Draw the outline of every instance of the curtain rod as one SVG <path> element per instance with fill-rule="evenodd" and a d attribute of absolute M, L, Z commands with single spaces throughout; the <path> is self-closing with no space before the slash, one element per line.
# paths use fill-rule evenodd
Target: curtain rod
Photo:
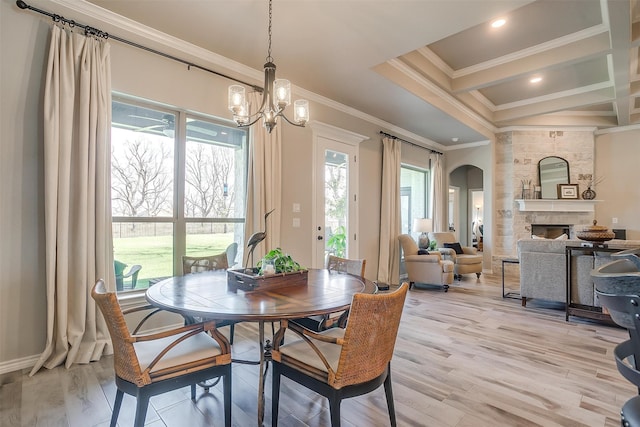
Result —
<path fill-rule="evenodd" d="M 403 139 L 390 134 L 382 131 L 379 132 L 379 133 L 390 138 L 402 141 L 411 145 L 428 150 L 433 153 L 440 155 L 443 155 L 443 153 L 426 147 L 420 145 Z"/>
<path fill-rule="evenodd" d="M 211 73 L 218 76 L 240 83 L 253 89 L 259 92 L 263 92 L 263 88 L 243 81 L 219 72 L 210 69 L 171 55 L 113 35 L 95 28 L 67 19 L 62 16 L 45 11 L 29 5 L 22 0 L 17 0 L 16 5 L 21 9 L 26 9 L 34 11 L 47 16 L 51 17 L 54 22 L 60 22 L 67 25 L 71 28 L 78 27 L 84 30 L 87 36 L 93 36 L 106 39 L 112 39 L 117 41 L 137 48 L 175 61 L 187 65 L 188 69 L 194 68 Z"/>

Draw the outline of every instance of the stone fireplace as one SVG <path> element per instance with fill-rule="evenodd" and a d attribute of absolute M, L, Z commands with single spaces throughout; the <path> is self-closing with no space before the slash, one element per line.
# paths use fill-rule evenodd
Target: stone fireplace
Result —
<path fill-rule="evenodd" d="M 532 234 L 539 234 L 536 230 L 532 230 L 532 225 L 549 225 L 562 230 L 551 230 L 559 235 L 569 228 L 569 237 L 574 237 L 574 228 L 579 230 L 581 226 L 591 224 L 595 213 L 578 209 L 546 208 L 522 210 L 516 200 L 521 198 L 523 181 L 533 186 L 538 185 L 538 161 L 546 156 L 557 156 L 565 159 L 569 162 L 570 183 L 579 185 L 578 194 L 586 189 L 586 179 L 594 174 L 594 136 L 592 130 L 566 130 L 559 132 L 544 130 L 515 130 L 497 134 L 495 149 L 495 175 L 494 186 L 495 204 L 493 268 L 500 270 L 499 259 L 506 257 L 513 257 L 517 255 L 516 244 L 519 239 L 530 239 Z"/>

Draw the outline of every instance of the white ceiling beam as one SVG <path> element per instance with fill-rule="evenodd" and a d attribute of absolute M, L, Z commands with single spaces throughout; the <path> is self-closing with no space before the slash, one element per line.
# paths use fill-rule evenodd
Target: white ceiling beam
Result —
<path fill-rule="evenodd" d="M 631 44 L 632 31 L 631 30 L 631 14 L 630 3 L 625 1 L 623 2 L 612 0 L 607 1 L 607 16 L 609 23 L 612 44 L 614 47 L 610 60 L 611 74 L 615 87 L 615 107 L 618 117 L 618 126 L 624 126 L 630 124 L 630 113 L 631 103 L 630 96 L 631 92 L 630 77 L 632 60 L 631 56 L 633 51 L 637 55 L 637 49 L 632 49 Z"/>
<path fill-rule="evenodd" d="M 608 33 L 600 33 L 590 37 L 576 41 L 566 45 L 555 47 L 551 49 L 497 64 L 490 67 L 481 69 L 472 73 L 453 78 L 451 85 L 454 94 L 490 86 L 547 68 L 600 56 L 610 52 L 610 41 Z"/>
<path fill-rule="evenodd" d="M 495 128 L 492 123 L 448 93 L 423 75 L 417 72 L 401 61 L 395 59 L 386 62 L 374 67 L 373 70 L 398 85 L 404 88 L 425 101 L 489 139 L 495 138 Z"/>
<path fill-rule="evenodd" d="M 613 97 L 612 88 L 601 88 L 588 92 L 575 94 L 533 103 L 503 110 L 496 111 L 494 114 L 494 123 L 502 122 L 564 110 L 570 110 L 574 108 L 600 104 L 611 101 Z"/>

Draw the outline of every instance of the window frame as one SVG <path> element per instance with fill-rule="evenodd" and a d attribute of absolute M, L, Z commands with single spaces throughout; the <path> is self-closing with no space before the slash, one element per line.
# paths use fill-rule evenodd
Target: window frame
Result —
<path fill-rule="evenodd" d="M 242 144 L 244 169 L 242 186 L 243 194 L 239 195 L 239 199 L 243 206 L 246 202 L 246 197 L 249 160 L 249 145 L 250 136 L 249 129 L 238 128 L 227 120 L 205 114 L 169 106 L 153 101 L 129 97 L 128 95 L 112 93 L 112 101 L 167 113 L 175 115 L 175 133 L 173 139 L 173 204 L 172 214 L 168 216 L 159 216 L 155 217 L 143 216 L 132 217 L 128 216 L 112 216 L 112 227 L 118 223 L 164 223 L 173 224 L 172 247 L 173 275 L 182 275 L 182 256 L 186 253 L 187 229 L 187 223 L 221 223 L 244 224 L 246 220 L 245 216 L 228 218 L 212 217 L 186 217 L 185 212 L 186 179 L 187 122 L 187 118 L 204 121 L 230 128 L 244 133 Z M 126 299 L 130 297 L 135 298 L 144 294 L 146 288 L 118 291 L 118 297 Z M 242 209 L 245 213 L 247 209 Z"/>
<path fill-rule="evenodd" d="M 414 217 L 413 214 L 418 208 L 421 208 L 425 215 L 419 218 L 432 218 L 429 213 L 430 201 L 430 190 L 431 170 L 427 168 L 421 167 L 406 163 L 401 163 L 401 176 L 402 178 L 402 171 L 406 170 L 420 173 L 424 175 L 424 202 L 423 206 L 415 206 L 417 205 L 413 199 L 413 189 L 411 192 L 409 203 L 410 212 L 408 212 L 407 225 L 408 234 L 412 235 L 415 238 L 419 234 L 411 229 Z M 410 185 L 404 185 L 401 179 L 399 191 L 401 195 L 408 190 L 414 188 Z M 402 211 L 401 213 L 401 228 L 402 226 Z"/>

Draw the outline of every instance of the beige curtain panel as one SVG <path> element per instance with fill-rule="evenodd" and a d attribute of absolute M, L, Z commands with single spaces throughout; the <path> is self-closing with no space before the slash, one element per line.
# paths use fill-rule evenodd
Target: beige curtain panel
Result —
<path fill-rule="evenodd" d="M 247 196 L 244 251 L 242 264 L 246 263 L 247 249 L 246 244 L 249 238 L 253 233 L 267 230 L 266 240 L 258 244 L 253 254 L 254 266 L 270 250 L 280 246 L 280 227 L 281 213 L 279 208 L 281 204 L 281 139 L 280 126 L 275 126 L 270 135 L 265 128 L 259 122 L 251 128 L 252 139 L 250 143 L 247 188 Z M 250 96 L 250 101 L 254 107 L 252 112 L 261 105 L 261 93 L 253 92 Z M 269 216 L 266 225 L 264 218 L 265 214 L 275 208 Z"/>
<path fill-rule="evenodd" d="M 111 289 L 115 289 L 111 233 L 110 170 L 111 83 L 109 44 L 53 25 L 52 30 L 44 93 L 44 144 L 46 285 L 47 303 L 47 336 L 45 349 L 32 371 L 32 375 L 42 367 L 51 368 L 64 363 L 67 368 L 74 363 L 87 363 L 98 359 L 104 354 L 112 352 L 107 327 L 90 295 L 90 290 L 98 278 L 105 278 Z"/>
<path fill-rule="evenodd" d="M 448 203 L 448 190 L 445 183 L 443 167 L 443 155 L 436 153 L 432 153 L 430 157 L 432 180 L 432 195 L 431 193 L 432 207 L 433 229 L 436 232 L 448 231 L 447 205 Z"/>
<path fill-rule="evenodd" d="M 401 157 L 401 141 L 394 138 L 384 137 L 383 141 L 383 163 L 382 170 L 380 234 L 379 247 L 378 271 L 377 278 L 379 282 L 389 284 L 399 284 L 399 273 L 400 251 L 397 237 L 400 233 L 401 224 L 400 209 L 400 179 Z"/>

